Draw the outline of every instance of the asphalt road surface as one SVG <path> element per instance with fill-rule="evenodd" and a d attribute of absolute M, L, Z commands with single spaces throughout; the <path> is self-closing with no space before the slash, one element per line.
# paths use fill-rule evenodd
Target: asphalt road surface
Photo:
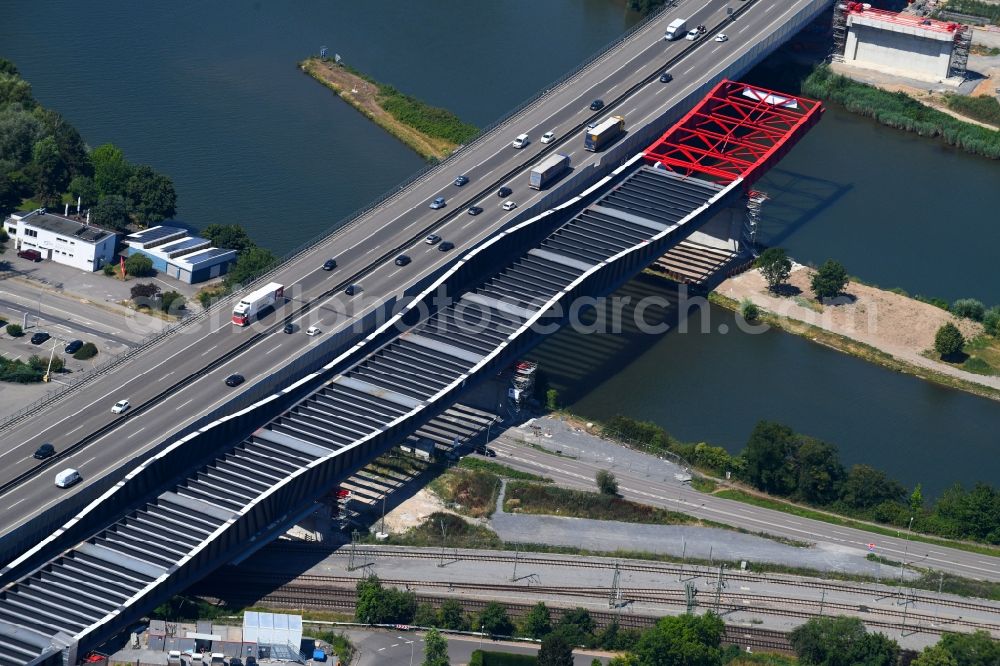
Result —
<path fill-rule="evenodd" d="M 442 169 L 434 171 L 389 202 L 282 267 L 271 279 L 284 285 L 293 302 L 312 301 L 336 288 L 296 324 L 304 328 L 317 323 L 328 335 L 376 303 L 433 272 L 500 227 L 516 213 L 501 210 L 495 187 L 502 182 L 514 190 L 510 197 L 523 208 L 545 194 L 529 189 L 523 164 L 546 148 L 569 154 L 575 167 L 590 164 L 601 155 L 584 151 L 582 131 L 567 136 L 569 129 L 609 114 L 626 115 L 628 128 L 640 127 L 745 52 L 762 34 L 776 27 L 807 0 L 758 0 L 738 21 L 724 28 L 730 39 L 722 44 L 706 40 L 672 69 L 674 81 L 664 85 L 655 78 L 612 109 L 592 113 L 588 104 L 597 97 L 609 101 L 656 72 L 691 42 L 662 40 L 665 25 L 679 16 L 712 28 L 725 21 L 729 2 L 722 0 L 688 0 L 639 31 L 626 43 L 597 61 L 572 81 L 560 87 Z M 142 404 L 171 384 L 195 374 L 242 343 L 251 331 L 233 326 L 223 314 L 177 334 L 66 399 L 4 431 L 0 462 L 0 485 L 35 466 L 31 454 L 41 442 L 51 442 L 60 450 L 116 419 L 122 424 L 59 463 L 58 468 L 75 467 L 85 480 L 74 489 L 60 490 L 53 485 L 51 468 L 0 496 L 0 536 L 70 496 L 74 491 L 127 460 L 136 459 L 157 442 L 229 400 L 236 392 L 224 386 L 223 378 L 236 371 L 246 376 L 249 382 L 287 363 L 317 341 L 298 332 L 287 336 L 278 329 L 241 353 L 132 418 L 111 415 L 112 403 L 125 397 L 134 405 Z M 435 232 L 457 246 L 448 253 L 417 240 L 403 250 L 414 259 L 408 267 L 397 267 L 392 261 L 397 251 L 436 223 Z M 360 281 L 364 292 L 351 298 L 339 293 L 347 277 L 368 269 L 381 257 L 383 261 Z M 528 132 L 534 141 L 521 151 L 510 148 L 510 141 L 520 132 Z M 291 311 L 290 303 L 258 323 L 264 329 Z M 435 196 L 447 196 L 449 205 L 440 212 L 427 207 Z M 557 132 L 557 142 L 544 146 L 537 140 L 546 130 Z M 320 270 L 321 264 L 334 256 L 340 267 L 331 273 Z M 457 174 L 466 174 L 472 181 L 460 189 L 451 183 Z M 479 216 L 465 215 L 464 210 L 474 203 L 485 208 Z"/>

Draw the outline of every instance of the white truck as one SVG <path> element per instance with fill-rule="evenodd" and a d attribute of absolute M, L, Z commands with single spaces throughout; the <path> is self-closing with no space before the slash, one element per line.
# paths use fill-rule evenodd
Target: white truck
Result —
<path fill-rule="evenodd" d="M 244 296 L 234 308 L 232 316 L 232 323 L 239 326 L 245 326 L 257 320 L 261 313 L 274 306 L 279 298 L 283 297 L 283 285 L 276 283 L 270 283 Z"/>
<path fill-rule="evenodd" d="M 682 38 L 686 33 L 686 19 L 675 19 L 669 24 L 665 33 L 664 38 L 667 41 L 671 41 Z"/>

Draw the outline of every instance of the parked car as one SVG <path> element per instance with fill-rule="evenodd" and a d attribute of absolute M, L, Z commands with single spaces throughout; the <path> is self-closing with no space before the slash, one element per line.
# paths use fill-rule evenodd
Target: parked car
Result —
<path fill-rule="evenodd" d="M 483 208 L 478 206 L 470 206 L 467 211 L 469 215 L 475 216 L 483 212 Z"/>
<path fill-rule="evenodd" d="M 66 345 L 64 349 L 64 353 L 69 354 L 74 354 L 83 346 L 83 342 L 80 340 L 73 340 Z"/>
<path fill-rule="evenodd" d="M 714 37 L 714 41 L 717 42 L 726 42 L 728 39 L 727 35 L 723 33 L 719 33 Z"/>
<path fill-rule="evenodd" d="M 44 332 L 37 332 L 30 338 L 30 343 L 34 345 L 39 345 L 47 341 L 51 337 L 48 333 Z"/>
<path fill-rule="evenodd" d="M 395 265 L 400 266 L 405 266 L 412 262 L 408 255 L 403 254 L 398 256 L 395 260 Z"/>
<path fill-rule="evenodd" d="M 463 186 L 468 183 L 470 179 L 465 175 L 459 175 L 454 181 L 454 185 L 459 187 Z"/>
<path fill-rule="evenodd" d="M 337 266 L 337 261 L 331 258 L 325 261 L 322 267 L 322 269 L 326 271 L 330 271 L 334 270 Z"/>
<path fill-rule="evenodd" d="M 594 111 L 599 110 L 604 107 L 604 101 L 600 99 L 595 99 L 590 105 L 590 110 Z"/>
<path fill-rule="evenodd" d="M 441 237 L 435 234 L 429 234 L 425 239 L 425 243 L 429 245 L 435 245 L 441 241 Z"/>
<path fill-rule="evenodd" d="M 123 413 L 130 407 L 130 403 L 127 399 L 123 399 L 116 402 L 112 408 L 112 413 L 119 414 Z"/>
<path fill-rule="evenodd" d="M 240 374 L 232 374 L 225 379 L 225 384 L 230 387 L 234 387 L 238 386 L 244 382 L 245 378 Z"/>
<path fill-rule="evenodd" d="M 512 189 L 508 187 L 504 186 L 499 189 L 497 193 L 498 197 L 503 198 L 510 196 L 512 193 Z"/>
<path fill-rule="evenodd" d="M 42 256 L 40 252 L 36 250 L 28 249 L 26 250 L 21 250 L 17 252 L 17 256 L 21 258 L 27 259 L 36 262 L 42 261 Z"/>
<path fill-rule="evenodd" d="M 36 450 L 33 457 L 39 460 L 43 460 L 54 455 L 55 454 L 55 450 L 54 446 L 50 443 L 44 443 Z"/>
<path fill-rule="evenodd" d="M 286 323 L 283 329 L 284 333 L 289 334 L 294 333 L 295 329 L 295 328 L 294 324 L 290 323 Z"/>
<path fill-rule="evenodd" d="M 317 326 L 314 325 L 309 327 L 305 333 L 309 336 L 317 336 L 322 333 L 321 329 Z"/>
<path fill-rule="evenodd" d="M 554 140 L 555 136 L 553 131 L 549 131 L 542 135 L 540 140 L 542 144 L 547 144 Z"/>
<path fill-rule="evenodd" d="M 514 210 L 517 206 L 516 202 L 511 200 L 507 200 L 502 204 L 502 208 L 507 211 Z"/>
<path fill-rule="evenodd" d="M 446 205 L 446 201 L 444 197 L 438 197 L 433 200 L 429 206 L 432 209 L 438 209 L 442 208 Z"/>
<path fill-rule="evenodd" d="M 454 248 L 454 244 L 449 241 L 443 241 L 438 246 L 439 251 L 448 251 Z"/>
<path fill-rule="evenodd" d="M 670 82 L 674 79 L 673 78 L 671 74 L 667 72 L 663 72 L 659 77 L 659 81 L 665 83 Z"/>
<path fill-rule="evenodd" d="M 477 446 L 476 449 L 476 453 L 483 456 L 488 457 L 496 457 L 497 455 L 495 450 L 489 447 L 485 446 Z"/>

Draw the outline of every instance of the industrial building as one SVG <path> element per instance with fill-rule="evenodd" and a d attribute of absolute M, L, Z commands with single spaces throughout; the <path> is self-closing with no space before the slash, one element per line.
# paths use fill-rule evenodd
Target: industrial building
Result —
<path fill-rule="evenodd" d="M 12 213 L 6 220 L 5 227 L 17 251 L 38 250 L 43 260 L 49 260 L 91 272 L 98 270 L 105 264 L 114 260 L 118 234 L 89 224 L 87 218 L 73 217 L 46 212 L 44 207 L 33 211 Z"/>
<path fill-rule="evenodd" d="M 128 255 L 143 254 L 152 260 L 154 269 L 168 276 L 189 284 L 198 283 L 224 275 L 236 258 L 236 251 L 216 248 L 206 239 L 189 235 L 187 231 L 181 228 L 165 226 L 156 226 L 129 235 L 124 239 L 129 248 Z"/>
<path fill-rule="evenodd" d="M 971 42 L 971 30 L 960 24 L 935 20 L 907 13 L 899 13 L 872 8 L 870 4 L 857 2 L 839 2 L 835 5 L 833 27 L 835 57 L 842 57 L 844 63 L 927 81 L 941 81 L 951 78 L 964 79 Z"/>

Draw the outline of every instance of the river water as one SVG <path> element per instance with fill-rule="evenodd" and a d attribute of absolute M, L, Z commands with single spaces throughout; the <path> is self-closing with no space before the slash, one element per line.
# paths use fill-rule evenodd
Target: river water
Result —
<path fill-rule="evenodd" d="M 0 0 L 0 55 L 14 60 L 42 103 L 63 113 L 93 146 L 112 140 L 134 161 L 149 164 L 175 179 L 180 221 L 198 227 L 215 222 L 243 224 L 257 241 L 280 254 L 298 246 L 423 167 L 421 159 L 295 68 L 295 62 L 325 46 L 357 68 L 484 127 L 622 33 L 636 19 L 610 0 L 509 0 L 471 5 L 461 0 L 420 3 L 375 2 L 295 3 L 267 0 L 208 3 L 183 0 L 167 3 L 49 1 L 33 3 Z M 571 389 L 573 407 L 596 418 L 618 412 L 657 421 L 682 439 L 711 441 L 737 450 L 759 418 L 773 418 L 840 446 L 845 461 L 881 465 L 902 480 L 940 489 L 946 482 L 1000 479 L 1000 458 L 992 453 L 1000 423 L 1000 405 L 892 373 L 785 334 L 720 334 L 714 325 L 711 333 L 635 340 L 628 355 L 597 358 Z M 799 260 L 816 263 L 833 256 L 866 281 L 948 299 L 969 296 L 1000 303 L 1000 276 L 995 269 L 1000 166 L 833 110 L 759 185 L 770 194 L 760 238 L 785 247 Z M 572 348 L 549 362 L 554 369 L 575 364 Z M 712 320 L 724 324 L 729 314 L 713 309 Z"/>

